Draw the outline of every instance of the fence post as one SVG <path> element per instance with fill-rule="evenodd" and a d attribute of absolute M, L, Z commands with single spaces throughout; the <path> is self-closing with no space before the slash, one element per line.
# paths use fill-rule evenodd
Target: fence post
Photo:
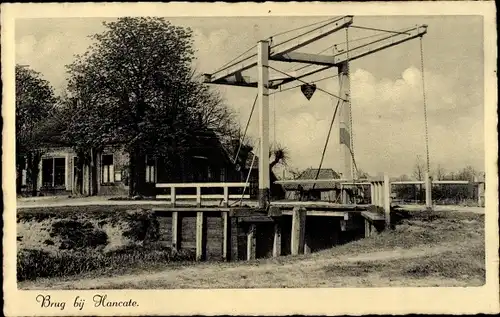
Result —
<path fill-rule="evenodd" d="M 227 185 L 225 185 L 223 189 L 224 189 L 224 194 L 223 203 L 224 207 L 228 207 L 229 201 L 229 189 Z"/>
<path fill-rule="evenodd" d="M 477 181 L 478 190 L 477 191 L 478 195 L 477 202 L 479 207 L 484 207 L 485 204 L 484 203 L 485 182 L 483 181 Z"/>
<path fill-rule="evenodd" d="M 196 188 L 196 203 L 197 207 L 201 207 L 201 188 L 202 187 L 198 186 Z"/>
<path fill-rule="evenodd" d="M 179 221 L 178 212 L 174 211 L 173 213 L 172 211 L 172 216 L 171 220 L 172 220 L 171 234 L 172 244 L 172 248 L 176 251 L 180 250 L 179 249 L 179 225 Z"/>
<path fill-rule="evenodd" d="M 383 182 L 381 181 L 377 183 L 378 191 L 378 207 L 383 207 L 384 205 L 384 197 L 383 186 Z"/>
<path fill-rule="evenodd" d="M 425 178 L 425 184 L 426 202 L 426 208 L 428 209 L 432 209 L 432 179 L 429 173 L 427 172 L 426 171 Z"/>
<path fill-rule="evenodd" d="M 371 205 L 375 205 L 375 190 L 374 183 L 372 182 L 370 182 L 370 195 Z"/>
<path fill-rule="evenodd" d="M 170 196 L 171 206 L 174 207 L 175 207 L 176 201 L 176 188 L 174 187 L 170 187 Z"/>
<path fill-rule="evenodd" d="M 385 215 L 386 228 L 390 228 L 391 222 L 390 218 L 391 206 L 391 185 L 389 176 L 386 172 L 386 174 L 384 174 L 384 186 L 383 197 L 384 195 L 383 204 Z"/>

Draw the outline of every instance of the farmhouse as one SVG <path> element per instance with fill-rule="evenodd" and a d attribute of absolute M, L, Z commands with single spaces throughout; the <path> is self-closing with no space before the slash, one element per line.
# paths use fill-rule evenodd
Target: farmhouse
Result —
<path fill-rule="evenodd" d="M 221 182 L 248 182 L 247 193 L 256 197 L 258 189 L 258 159 L 249 147 L 243 147 L 239 150 L 239 141 L 233 141 L 230 146 L 224 146 L 213 131 L 204 131 L 197 134 L 194 143 L 183 157 L 176 157 L 167 161 L 162 158 L 146 157 L 145 172 L 145 183 L 140 189 L 141 195 L 154 196 L 156 192 L 155 183 Z M 74 149 L 67 144 L 55 143 L 44 152 L 39 166 L 38 185 L 39 192 L 44 195 L 66 195 L 79 193 L 81 187 L 81 193 L 88 196 L 91 192 L 91 186 L 96 186 L 96 195 L 111 195 L 122 196 L 128 194 L 129 186 L 129 155 L 119 146 L 108 146 L 100 153 L 96 153 L 97 157 L 95 169 L 96 181 L 91 185 L 91 164 L 78 164 L 78 157 Z M 280 185 L 275 185 L 277 195 L 284 195 Z M 24 187 L 27 183 L 25 169 L 22 174 L 22 183 Z M 275 175 L 271 173 L 271 179 L 276 179 Z M 78 166 L 84 166 L 81 171 Z M 236 152 L 238 156 L 235 161 Z"/>

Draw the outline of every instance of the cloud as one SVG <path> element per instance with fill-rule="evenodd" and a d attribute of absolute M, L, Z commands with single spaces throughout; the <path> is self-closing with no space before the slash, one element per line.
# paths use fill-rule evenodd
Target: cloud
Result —
<path fill-rule="evenodd" d="M 49 81 L 54 88 L 56 93 L 60 93 L 65 87 L 66 83 L 66 70 L 65 65 L 70 64 L 74 59 L 74 54 L 82 54 L 90 45 L 91 41 L 87 36 L 89 30 L 81 29 L 79 35 L 69 30 L 63 30 L 47 32 L 42 35 L 26 35 L 21 37 L 16 43 L 16 63 L 30 65 L 31 68 L 41 73 L 45 79 Z"/>
<path fill-rule="evenodd" d="M 411 172 L 417 156 L 425 157 L 425 133 L 421 73 L 418 69 L 411 67 L 402 72 L 398 79 L 378 78 L 364 69 L 356 69 L 351 77 L 352 110 L 354 138 L 354 149 L 358 167 L 373 174 L 388 172 L 398 175 Z M 426 70 L 425 76 L 428 111 L 428 125 L 431 162 L 434 167 L 439 164 L 450 169 L 458 169 L 470 164 L 479 169 L 483 169 L 483 123 L 482 110 L 471 112 L 470 107 L 481 108 L 480 104 L 471 105 L 469 99 L 459 99 L 453 79 Z M 336 101 L 331 97 L 319 91 L 308 102 L 298 88 L 290 92 L 279 94 L 275 103 L 270 97 L 271 127 L 271 141 L 273 137 L 273 107 L 276 106 L 277 115 L 276 124 L 276 139 L 290 150 L 293 166 L 301 168 L 318 167 Z M 340 165 L 338 146 L 338 116 L 331 135 L 323 166 L 339 169 Z M 338 82 L 331 80 L 318 86 L 338 95 Z M 258 124 L 256 118 L 250 131 L 253 136 L 258 136 Z"/>

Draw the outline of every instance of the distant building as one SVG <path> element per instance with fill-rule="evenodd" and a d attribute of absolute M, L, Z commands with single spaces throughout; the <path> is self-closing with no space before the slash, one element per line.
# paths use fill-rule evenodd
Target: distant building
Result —
<path fill-rule="evenodd" d="M 315 185 L 311 184 L 285 184 L 283 187 L 285 191 L 285 199 L 294 200 L 299 200 L 301 194 L 307 196 L 303 199 L 312 200 L 330 201 L 332 202 L 336 201 L 340 194 L 340 185 L 335 182 L 322 182 Z M 317 179 L 340 179 L 340 175 L 332 169 L 329 168 L 321 169 L 318 174 L 318 169 L 309 168 L 297 177 L 297 179 L 308 180 L 315 180 L 317 175 L 318 175 Z"/>

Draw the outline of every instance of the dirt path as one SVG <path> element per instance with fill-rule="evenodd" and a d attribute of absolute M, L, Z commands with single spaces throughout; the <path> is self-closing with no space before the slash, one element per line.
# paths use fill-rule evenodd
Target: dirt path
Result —
<path fill-rule="evenodd" d="M 360 254 L 353 256 L 335 256 L 326 254 L 322 252 L 314 254 L 302 259 L 297 259 L 283 264 L 270 262 L 258 263 L 245 263 L 211 264 L 207 263 L 179 268 L 171 268 L 158 272 L 145 272 L 139 274 L 100 278 L 96 278 L 66 281 L 44 280 L 20 283 L 19 287 L 23 289 L 74 289 L 143 288 L 195 288 L 266 287 L 319 287 L 323 286 L 338 287 L 348 285 L 355 286 L 400 285 L 405 282 L 380 277 L 376 274 L 369 276 L 325 276 L 324 267 L 334 265 L 346 265 L 362 262 L 380 262 L 416 258 L 440 254 L 458 247 L 456 244 L 445 243 L 437 245 L 431 248 L 420 247 L 416 248 L 381 251 Z M 438 279 L 434 278 L 423 281 L 412 281 L 410 285 L 460 285 L 458 281 Z"/>

